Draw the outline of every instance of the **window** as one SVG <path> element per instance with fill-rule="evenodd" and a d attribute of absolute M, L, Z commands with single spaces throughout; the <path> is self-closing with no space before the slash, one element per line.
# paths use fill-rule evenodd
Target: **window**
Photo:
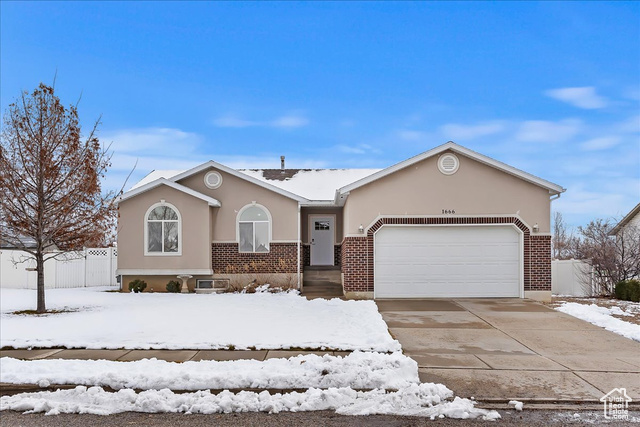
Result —
<path fill-rule="evenodd" d="M 181 255 L 181 223 L 179 213 L 176 208 L 169 204 L 162 202 L 151 207 L 147 212 L 145 219 L 146 224 L 145 233 L 145 255 Z"/>
<path fill-rule="evenodd" d="M 269 245 L 271 238 L 270 219 L 270 215 L 266 208 L 256 204 L 252 204 L 244 207 L 239 213 L 238 218 L 238 235 L 239 251 L 243 252 L 262 253 L 269 252 Z"/>

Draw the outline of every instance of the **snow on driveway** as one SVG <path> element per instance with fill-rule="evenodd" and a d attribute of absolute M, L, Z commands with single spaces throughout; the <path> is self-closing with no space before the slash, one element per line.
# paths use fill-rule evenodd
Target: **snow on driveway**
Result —
<path fill-rule="evenodd" d="M 42 387 L 65 384 L 109 387 L 116 390 L 127 388 L 143 390 L 168 388 L 178 390 L 236 389 L 251 388 L 275 389 L 349 387 L 360 389 L 399 389 L 419 382 L 417 362 L 399 352 L 391 354 L 366 352 L 354 352 L 344 357 L 327 355 L 300 355 L 287 359 L 279 358 L 262 361 L 252 360 L 224 361 L 205 361 L 177 363 L 153 359 L 147 359 L 131 362 L 121 362 L 101 360 L 34 360 L 28 361 L 5 357 L 0 359 L 0 382 L 15 384 L 36 384 Z"/>
<path fill-rule="evenodd" d="M 595 304 L 586 305 L 573 302 L 565 302 L 554 309 L 573 316 L 620 335 L 640 342 L 640 326 L 614 317 L 611 314 L 624 315 L 629 315 L 616 306 L 608 308 L 599 306 Z"/>
<path fill-rule="evenodd" d="M 0 289 L 0 347 L 26 348 L 35 347 L 157 349 L 220 349 L 229 348 L 284 349 L 291 348 L 353 350 L 389 352 L 401 350 L 400 343 L 389 335 L 386 324 L 373 301 L 352 301 L 315 299 L 309 300 L 294 293 L 218 294 L 116 293 L 93 288 L 75 289 L 53 289 L 46 292 L 47 308 L 72 312 L 39 316 L 10 314 L 15 311 L 35 308 L 36 294 L 34 290 Z"/>

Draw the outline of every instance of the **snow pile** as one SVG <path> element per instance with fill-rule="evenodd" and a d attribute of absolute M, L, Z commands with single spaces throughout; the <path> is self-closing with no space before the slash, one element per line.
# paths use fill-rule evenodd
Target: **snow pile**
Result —
<path fill-rule="evenodd" d="M 285 359 L 222 361 L 205 361 L 176 363 L 153 359 L 128 362 L 118 362 L 102 360 L 65 360 L 59 359 L 26 361 L 5 357 L 0 360 L 0 382 L 16 384 L 38 384 L 47 386 L 51 384 L 93 385 L 109 387 L 113 389 L 131 388 L 144 390 L 169 388 L 179 390 L 262 388 L 268 389 L 351 387 L 358 389 L 400 389 L 410 384 L 419 382 L 417 362 L 399 352 L 390 354 L 354 352 L 344 357 L 325 355 L 301 355 Z"/>
<path fill-rule="evenodd" d="M 391 352 L 401 350 L 400 344 L 389 335 L 386 324 L 373 301 L 352 301 L 316 299 L 309 300 L 292 292 L 275 293 L 263 292 L 252 294 L 218 294 L 116 293 L 101 292 L 91 288 L 47 290 L 47 308 L 74 312 L 43 316 L 11 315 L 13 311 L 35 308 L 36 290 L 0 289 L 0 347 L 28 348 L 33 347 L 99 348 L 112 349 L 221 349 L 233 347 L 237 349 L 284 349 L 291 348 L 353 350 Z"/>
<path fill-rule="evenodd" d="M 522 411 L 523 409 L 523 402 L 515 400 L 512 400 L 508 402 L 509 405 L 513 405 L 515 410 L 518 411 Z"/>
<path fill-rule="evenodd" d="M 610 314 L 626 314 L 618 307 L 608 308 L 599 306 L 595 304 L 586 305 L 570 302 L 565 302 L 560 306 L 555 309 L 560 311 L 586 321 L 610 331 L 636 341 L 640 341 L 640 325 L 633 324 L 614 317 Z"/>
<path fill-rule="evenodd" d="M 226 390 L 216 395 L 206 391 L 177 394 L 167 389 L 145 391 L 138 393 L 128 388 L 114 393 L 106 392 L 102 388 L 79 386 L 74 389 L 51 392 L 24 393 L 0 398 L 0 410 L 9 410 L 35 412 L 44 412 L 49 415 L 64 413 L 83 413 L 105 415 L 130 411 L 150 413 L 164 412 L 198 414 L 245 412 L 264 412 L 275 413 L 289 411 L 294 412 L 320 410 L 334 410 L 340 414 L 351 415 L 390 414 L 420 416 L 434 418 L 443 416 L 462 419 L 477 418 L 492 420 L 500 418 L 498 412 L 475 408 L 475 402 L 457 397 L 448 402 L 453 393 L 442 384 L 414 384 L 396 392 L 387 393 L 383 390 L 359 392 L 349 388 L 334 388 L 326 390 L 312 388 L 302 393 L 297 392 L 270 395 L 267 391 L 259 393 L 241 391 L 237 395 Z"/>

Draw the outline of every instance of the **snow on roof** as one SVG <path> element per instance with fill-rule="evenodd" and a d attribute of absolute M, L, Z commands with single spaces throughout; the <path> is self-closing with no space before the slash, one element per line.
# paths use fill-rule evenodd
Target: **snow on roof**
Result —
<path fill-rule="evenodd" d="M 337 189 L 359 180 L 379 171 L 381 169 L 286 169 L 283 175 L 280 169 L 267 169 L 263 170 L 247 169 L 237 169 L 241 173 L 295 194 L 310 200 L 333 200 Z M 183 170 L 154 170 L 133 186 L 130 191 L 161 178 L 169 179 L 184 172 Z"/>
<path fill-rule="evenodd" d="M 184 172 L 184 170 L 154 170 L 148 174 L 138 182 L 127 191 L 130 191 L 161 178 L 169 179 L 172 177 Z"/>
<path fill-rule="evenodd" d="M 281 179 L 276 175 L 280 173 L 280 169 L 272 170 L 251 170 L 241 169 L 240 172 L 262 181 L 303 197 L 309 200 L 334 200 L 336 190 L 341 187 L 361 179 L 374 173 L 381 169 L 318 169 L 286 170 L 285 175 L 292 175 L 284 179 Z"/>

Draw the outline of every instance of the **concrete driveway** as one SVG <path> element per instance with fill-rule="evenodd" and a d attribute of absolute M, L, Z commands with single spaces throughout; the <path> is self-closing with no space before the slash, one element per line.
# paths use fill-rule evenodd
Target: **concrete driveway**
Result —
<path fill-rule="evenodd" d="M 402 345 L 404 352 L 418 362 L 420 378 L 424 382 L 443 383 L 459 396 L 487 400 L 518 399 L 532 401 L 596 401 L 614 388 L 626 388 L 629 396 L 636 402 L 640 401 L 640 343 L 623 337 L 530 300 L 516 299 L 458 299 L 454 300 L 377 300 L 378 307 L 392 334 Z"/>

